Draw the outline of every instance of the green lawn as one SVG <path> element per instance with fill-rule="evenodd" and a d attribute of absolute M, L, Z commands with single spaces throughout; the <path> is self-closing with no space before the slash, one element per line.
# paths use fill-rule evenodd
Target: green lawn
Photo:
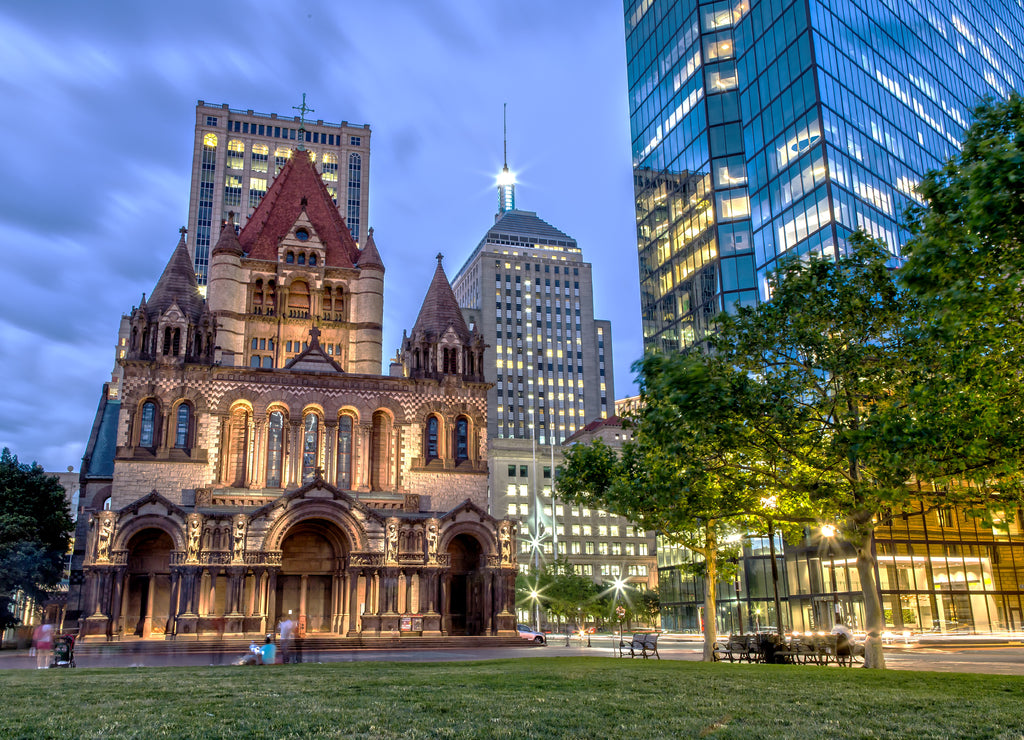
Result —
<path fill-rule="evenodd" d="M 720 738 L 1024 738 L 1024 677 L 786 666 L 709 665 L 676 661 L 646 661 L 605 658 L 538 658 L 466 663 L 346 663 L 239 667 L 145 668 L 6 671 L 0 674 L 0 737 L 95 738 L 345 737 L 364 738 L 474 737 L 677 738 L 703 737 Z"/>

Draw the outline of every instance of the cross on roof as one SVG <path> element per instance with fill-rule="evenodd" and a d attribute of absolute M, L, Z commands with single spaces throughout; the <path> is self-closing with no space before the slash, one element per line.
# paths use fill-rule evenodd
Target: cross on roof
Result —
<path fill-rule="evenodd" d="M 315 112 L 315 109 L 311 108 L 306 105 L 306 93 L 303 93 L 301 106 L 292 106 L 293 109 L 300 111 L 300 123 L 304 126 L 304 118 L 306 113 L 311 112 Z"/>

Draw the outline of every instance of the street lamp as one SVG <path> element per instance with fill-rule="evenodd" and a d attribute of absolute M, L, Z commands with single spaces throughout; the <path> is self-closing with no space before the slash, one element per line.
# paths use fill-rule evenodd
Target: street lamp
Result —
<path fill-rule="evenodd" d="M 775 536 L 773 516 L 769 515 L 767 519 L 771 565 L 772 584 L 778 635 L 782 638 L 783 632 L 783 623 L 778 585 L 778 571 L 774 536 Z M 776 495 L 761 497 L 761 504 L 769 512 L 777 507 L 778 499 Z"/>
<path fill-rule="evenodd" d="M 529 598 L 533 601 L 534 607 L 534 618 L 536 631 L 540 633 L 539 613 L 539 592 L 535 589 L 531 589 L 529 593 Z"/>
<path fill-rule="evenodd" d="M 619 597 L 622 593 L 626 585 L 626 582 L 617 576 L 613 582 L 613 587 L 615 590 L 615 595 L 613 599 L 613 604 L 616 604 Z M 617 605 L 615 608 L 615 612 L 619 622 L 619 631 L 620 645 L 622 641 L 622 620 L 625 615 L 625 608 L 621 605 Z"/>
<path fill-rule="evenodd" d="M 820 529 L 820 533 L 826 540 L 828 544 L 828 554 L 830 562 L 830 566 L 831 586 L 833 598 L 833 626 L 839 623 L 839 611 L 836 572 L 836 562 L 832 547 L 833 541 L 837 534 L 836 526 L 829 524 L 823 524 Z"/>

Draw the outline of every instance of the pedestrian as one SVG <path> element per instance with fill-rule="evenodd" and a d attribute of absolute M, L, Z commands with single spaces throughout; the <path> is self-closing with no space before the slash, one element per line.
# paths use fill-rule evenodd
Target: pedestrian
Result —
<path fill-rule="evenodd" d="M 34 646 L 36 651 L 37 669 L 44 669 L 49 667 L 50 660 L 53 647 L 53 626 L 48 623 L 43 623 L 36 627 L 33 636 Z"/>
<path fill-rule="evenodd" d="M 292 661 L 292 646 L 294 635 L 294 623 L 289 615 L 284 617 L 279 624 L 280 645 L 281 651 L 282 663 L 288 663 Z"/>

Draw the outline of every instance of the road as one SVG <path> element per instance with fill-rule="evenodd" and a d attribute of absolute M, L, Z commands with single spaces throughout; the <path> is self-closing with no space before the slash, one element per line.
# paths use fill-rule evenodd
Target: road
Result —
<path fill-rule="evenodd" d="M 575 638 L 567 648 L 563 639 L 555 638 L 545 647 L 525 643 L 522 647 L 486 648 L 448 648 L 392 650 L 337 650 L 314 653 L 307 650 L 304 656 L 305 662 L 363 662 L 367 661 L 430 662 L 468 661 L 537 657 L 612 657 L 617 636 L 597 635 L 591 638 L 591 647 L 582 646 Z M 895 670 L 962 672 L 1013 675 L 1024 675 L 1024 647 L 1018 645 L 991 647 L 887 647 L 886 658 L 888 667 Z M 78 655 L 78 667 L 144 667 L 228 664 L 240 656 L 199 653 L 195 654 L 161 655 L 132 650 L 130 646 L 122 644 L 103 654 Z M 701 656 L 701 643 L 693 638 L 664 635 L 659 642 L 659 653 L 663 659 L 698 661 Z M 35 659 L 25 651 L 3 650 L 0 654 L 0 669 L 29 669 L 35 667 Z M 840 670 L 836 667 L 821 668 L 808 666 L 808 670 Z"/>

